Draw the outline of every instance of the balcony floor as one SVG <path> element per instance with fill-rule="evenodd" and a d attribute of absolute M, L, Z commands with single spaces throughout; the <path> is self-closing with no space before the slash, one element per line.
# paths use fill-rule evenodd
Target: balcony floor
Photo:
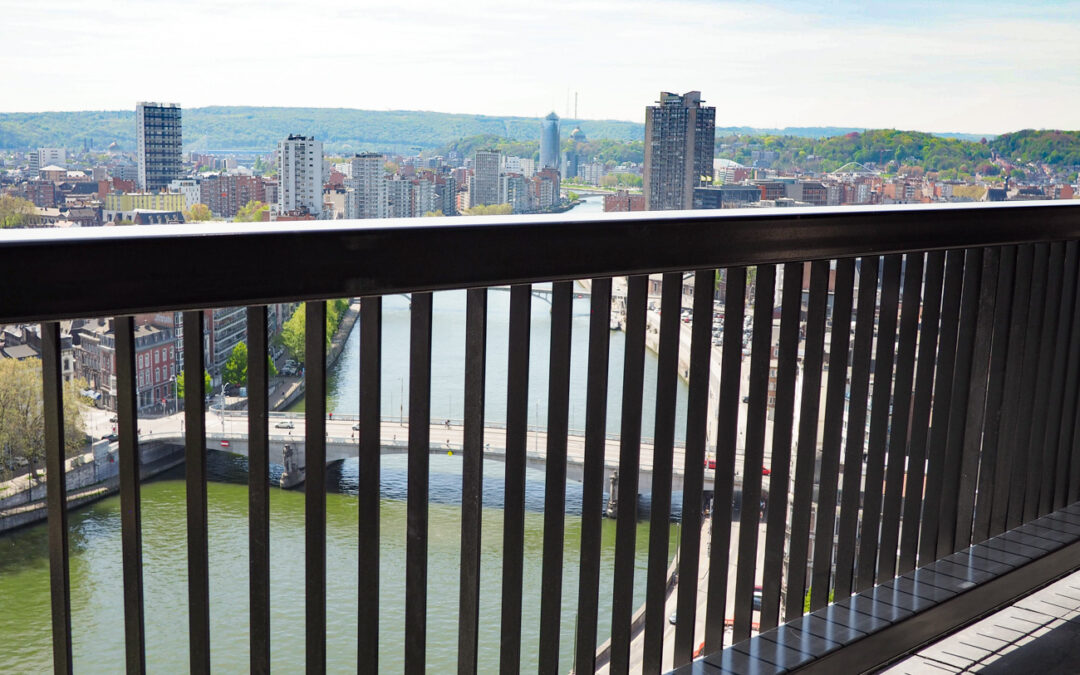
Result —
<path fill-rule="evenodd" d="M 1080 570 L 1054 583 L 1009 607 L 998 612 L 931 646 L 883 671 L 889 675 L 935 673 L 968 673 L 1007 674 L 1027 672 L 1043 675 L 1072 674 L 1080 672 Z"/>

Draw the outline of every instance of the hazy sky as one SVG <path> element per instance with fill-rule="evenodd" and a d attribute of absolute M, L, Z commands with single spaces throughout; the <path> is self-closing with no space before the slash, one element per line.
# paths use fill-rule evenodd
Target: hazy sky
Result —
<path fill-rule="evenodd" d="M 600 0 L 488 0 L 395 2 L 384 0 L 101 0 L 0 0 L 0 111 L 132 109 L 137 100 L 177 101 L 187 108 L 214 105 L 265 105 L 401 109 L 539 116 L 553 109 L 563 116 L 577 91 L 580 117 L 643 121 L 645 107 L 662 91 L 698 90 L 717 110 L 717 125 L 784 126 L 834 125 L 996 133 L 1028 127 L 1080 129 L 1080 2 L 757 2 Z"/>

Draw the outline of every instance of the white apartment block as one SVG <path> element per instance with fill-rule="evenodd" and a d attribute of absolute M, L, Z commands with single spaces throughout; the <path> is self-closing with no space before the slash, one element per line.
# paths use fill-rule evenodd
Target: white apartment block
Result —
<path fill-rule="evenodd" d="M 178 179 L 170 182 L 169 187 L 169 192 L 175 193 L 179 192 L 185 196 L 186 210 L 190 210 L 193 206 L 201 201 L 201 190 L 199 181 L 195 179 Z"/>
<path fill-rule="evenodd" d="M 348 208 L 346 218 L 363 218 L 368 219 L 388 217 L 387 208 L 387 188 L 385 178 L 385 158 L 380 153 L 359 153 L 348 160 L 349 178 L 345 183 L 346 186 L 355 190 L 352 200 L 354 206 Z"/>
<path fill-rule="evenodd" d="M 291 135 L 286 139 L 278 142 L 278 154 L 279 185 L 278 194 L 278 214 L 304 210 L 317 217 L 321 217 L 323 202 L 323 152 L 322 143 L 309 136 Z"/>

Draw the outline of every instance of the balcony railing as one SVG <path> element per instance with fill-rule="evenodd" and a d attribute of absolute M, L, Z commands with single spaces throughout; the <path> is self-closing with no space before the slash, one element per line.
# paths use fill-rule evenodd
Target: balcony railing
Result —
<path fill-rule="evenodd" d="M 486 288 L 510 285 L 500 665 L 516 672 L 524 649 L 538 651 L 541 672 L 555 673 L 559 666 L 573 279 L 591 279 L 581 547 L 574 666 L 579 674 L 595 670 L 599 591 L 612 278 L 627 277 L 614 584 L 609 661 L 611 672 L 627 672 L 636 639 L 645 673 L 662 669 L 673 475 L 683 478 L 677 624 L 669 650 L 675 667 L 798 617 L 959 551 L 1072 503 L 1080 496 L 1080 274 L 1080 206 L 1058 203 L 872 208 L 868 207 L 634 214 L 570 221 L 557 216 L 233 226 L 226 224 L 0 233 L 0 268 L 5 271 L 0 323 L 42 322 L 54 661 L 56 672 L 71 671 L 71 624 L 63 460 L 59 319 L 116 316 L 119 456 L 126 660 L 131 673 L 145 670 L 133 314 L 183 310 L 191 670 L 209 671 L 210 640 L 202 335 L 205 307 L 247 306 L 249 360 L 250 628 L 252 672 L 270 670 L 270 631 L 267 352 L 265 304 L 306 300 L 306 451 L 308 467 L 326 464 L 326 298 L 360 296 L 359 671 L 376 672 L 380 640 L 403 643 L 407 673 L 425 670 L 429 426 L 409 427 L 405 635 L 379 635 L 379 527 L 381 295 L 411 293 L 408 417 L 430 420 L 432 291 L 467 288 L 458 672 L 477 670 L 482 468 L 484 439 Z M 522 645 L 523 517 L 528 398 L 530 284 L 553 281 L 539 645 Z M 306 663 L 311 673 L 325 669 L 326 653 L 326 489 L 323 471 L 308 471 L 306 490 Z M 643 457 L 641 427 L 650 273 L 663 273 L 652 458 Z M 638 474 L 650 470 L 652 503 L 644 620 L 632 625 Z M 683 271 L 693 271 L 693 323 L 689 330 L 689 392 L 686 419 L 677 419 Z M 714 347 L 711 332 L 718 279 L 723 280 L 724 347 Z M 716 454 L 711 516 L 704 519 L 708 457 Z M 707 603 L 698 609 L 699 559 L 708 567 Z M 855 665 L 871 668 L 894 656 L 861 652 Z M 686 447 L 676 452 L 675 426 L 686 424 Z M 736 548 L 732 549 L 732 503 L 738 494 Z M 711 529 L 710 550 L 702 556 L 702 528 Z M 763 579 L 759 611 L 754 609 L 756 580 Z M 744 316 L 753 333 L 744 353 Z M 95 261 L 93 284 L 86 280 L 87 260 Z M 715 420 L 715 448 L 706 439 Z M 704 626 L 703 650 L 694 636 Z"/>

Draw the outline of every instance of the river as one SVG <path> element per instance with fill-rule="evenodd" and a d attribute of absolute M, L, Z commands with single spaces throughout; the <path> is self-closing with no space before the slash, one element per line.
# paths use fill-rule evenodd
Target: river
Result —
<path fill-rule="evenodd" d="M 75 671 L 109 673 L 123 671 L 123 605 L 119 499 L 113 496 L 70 514 L 73 653 Z M 142 507 L 147 663 L 150 671 L 169 672 L 187 669 L 187 625 L 185 488 L 181 466 L 142 486 Z M 212 668 L 221 672 L 246 672 L 248 660 L 247 459 L 211 450 L 209 497 Z M 50 615 L 47 531 L 44 523 L 0 537 L 0 642 L 5 672 L 48 672 L 51 668 Z M 456 669 L 461 477 L 461 457 L 431 455 L 428 596 L 428 672 L 451 672 Z M 327 609 L 328 671 L 354 672 L 356 659 L 358 470 L 356 459 L 328 468 L 327 527 L 328 598 Z M 271 490 L 272 664 L 280 672 L 300 672 L 304 659 L 304 505 L 302 492 Z M 381 476 L 381 526 L 380 671 L 400 672 L 403 668 L 406 456 L 386 455 Z M 502 542 L 503 463 L 485 462 L 479 672 L 498 671 Z M 432 415 L 460 419 L 464 344 L 464 292 L 435 294 L 432 378 Z M 522 670 L 533 671 L 537 665 L 543 511 L 544 473 L 530 468 L 527 473 Z M 394 295 L 384 300 L 384 415 L 398 416 L 407 397 L 408 299 Z M 580 548 L 581 485 L 568 483 L 560 670 L 568 673 L 572 662 Z M 508 293 L 489 292 L 487 417 L 492 422 L 505 422 Z M 547 303 L 533 299 L 530 378 L 530 423 L 545 422 L 550 313 Z M 570 426 L 583 427 L 589 301 L 574 301 Z M 329 379 L 330 410 L 355 414 L 358 404 L 358 333 L 355 328 Z M 598 641 L 609 636 L 615 521 L 604 520 Z M 609 431 L 618 432 L 623 344 L 623 333 L 611 333 Z M 635 606 L 644 601 L 648 501 L 644 499 L 636 549 Z M 651 435 L 657 359 L 647 354 L 644 435 Z M 680 384 L 680 420 L 685 416 L 685 385 Z M 672 556 L 678 526 L 671 525 Z M 596 197 L 583 202 L 595 209 Z"/>

